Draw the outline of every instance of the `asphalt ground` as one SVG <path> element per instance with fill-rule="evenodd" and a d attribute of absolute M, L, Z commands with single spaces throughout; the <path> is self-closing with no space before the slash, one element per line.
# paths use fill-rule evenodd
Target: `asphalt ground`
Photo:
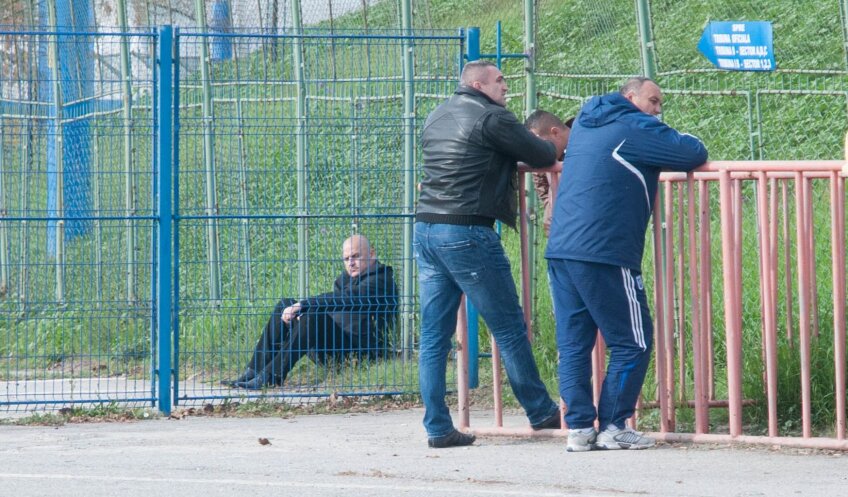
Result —
<path fill-rule="evenodd" d="M 324 496 L 618 496 L 818 496 L 848 496 L 848 454 L 843 452 L 727 445 L 659 444 L 656 448 L 639 451 L 594 451 L 586 453 L 566 453 L 564 438 L 534 438 L 484 437 L 468 448 L 429 449 L 421 423 L 422 409 L 407 409 L 399 411 L 256 418 L 192 416 L 125 422 L 74 423 L 57 426 L 0 426 L 0 496 L 113 496 L 130 497 L 171 495 L 183 497 L 261 495 Z M 492 425 L 489 413 L 472 412 L 472 425 Z M 527 425 L 522 415 L 507 415 L 504 425 L 517 427 Z"/>

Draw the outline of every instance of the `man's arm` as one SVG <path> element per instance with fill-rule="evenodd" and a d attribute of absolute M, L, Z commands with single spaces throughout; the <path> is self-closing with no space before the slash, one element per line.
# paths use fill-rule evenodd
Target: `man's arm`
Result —
<path fill-rule="evenodd" d="M 704 164 L 708 158 L 708 152 L 702 141 L 693 135 L 682 133 L 652 117 L 639 123 L 638 132 L 632 139 L 628 139 L 620 152 L 625 157 L 633 162 L 647 166 L 686 172 L 694 169 Z"/>
<path fill-rule="evenodd" d="M 556 161 L 556 149 L 553 143 L 538 137 L 528 130 L 516 119 L 515 115 L 504 108 L 502 111 L 494 112 L 487 116 L 483 124 L 483 137 L 494 148 L 498 151 L 525 163 L 531 167 L 538 168 L 551 167 Z"/>
<path fill-rule="evenodd" d="M 355 285 L 351 286 L 352 280 L 344 274 L 337 279 L 334 288 L 334 292 L 311 297 L 301 301 L 300 313 L 309 312 L 313 313 L 324 312 L 356 312 L 360 313 L 385 312 L 392 312 L 397 305 L 397 292 L 391 270 L 383 270 L 363 278 Z"/>

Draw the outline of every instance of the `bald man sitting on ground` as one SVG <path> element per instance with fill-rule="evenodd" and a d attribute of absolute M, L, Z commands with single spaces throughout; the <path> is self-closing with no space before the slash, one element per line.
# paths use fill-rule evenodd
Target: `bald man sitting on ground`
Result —
<path fill-rule="evenodd" d="M 385 334 L 395 321 L 397 309 L 397 294 L 392 268 L 379 262 L 368 239 L 360 235 L 354 235 L 343 242 L 344 272 L 336 279 L 332 292 L 302 299 L 284 298 L 277 304 L 255 348 L 253 356 L 243 374 L 235 380 L 222 382 L 226 385 L 253 390 L 282 385 L 297 362 L 307 353 L 314 362 L 323 363 L 329 358 L 340 358 L 355 353 L 375 359 L 385 347 Z"/>

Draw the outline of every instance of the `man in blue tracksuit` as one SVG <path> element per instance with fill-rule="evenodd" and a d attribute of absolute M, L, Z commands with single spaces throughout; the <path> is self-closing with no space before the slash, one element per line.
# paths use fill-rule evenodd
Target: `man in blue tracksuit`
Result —
<path fill-rule="evenodd" d="M 546 250 L 556 312 L 559 388 L 567 409 L 565 419 L 570 429 L 567 450 L 573 452 L 600 449 L 639 449 L 654 446 L 654 440 L 624 425 L 625 420 L 633 415 L 649 362 L 653 337 L 653 328 L 641 275 L 646 230 L 655 199 L 661 170 L 690 171 L 707 161 L 707 150 L 699 138 L 679 132 L 657 119 L 662 107 L 662 91 L 651 79 L 638 77 L 628 80 L 619 92 L 594 97 L 583 106 L 573 125 L 555 205 L 549 241 Z M 610 351 L 610 359 L 597 411 L 594 406 L 591 385 L 591 352 L 599 328 Z M 597 433 L 593 427 L 597 418 L 601 432 Z"/>

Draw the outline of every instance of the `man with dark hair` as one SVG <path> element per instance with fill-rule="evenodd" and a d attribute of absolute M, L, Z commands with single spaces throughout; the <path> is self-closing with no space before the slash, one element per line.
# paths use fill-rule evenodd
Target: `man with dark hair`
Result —
<path fill-rule="evenodd" d="M 336 280 L 332 292 L 298 300 L 283 298 L 274 309 L 255 348 L 253 356 L 240 378 L 223 383 L 237 388 L 260 389 L 270 386 L 281 386 L 297 362 L 308 353 L 317 362 L 324 362 L 329 358 L 340 358 L 357 352 L 371 358 L 377 357 L 384 347 L 386 331 L 394 324 L 397 310 L 397 292 L 391 267 L 380 264 L 368 239 L 361 235 L 354 235 L 343 242 L 342 253 L 345 270 Z"/>
<path fill-rule="evenodd" d="M 554 114 L 543 110 L 537 110 L 529 115 L 524 124 L 526 128 L 541 138 L 553 142 L 556 147 L 558 160 L 562 160 L 563 154 L 567 146 L 571 128 L 574 118 L 571 118 L 564 122 Z M 535 191 L 543 205 L 543 226 L 546 236 L 549 236 L 552 213 L 552 201 L 548 173 L 532 173 Z"/>
<path fill-rule="evenodd" d="M 549 167 L 556 161 L 555 145 L 528 132 L 510 111 L 505 109 L 507 85 L 500 70 L 490 62 L 474 61 L 464 67 L 459 88 L 427 118 L 422 137 L 424 179 L 421 183 L 414 230 L 414 252 L 418 266 L 421 319 L 419 362 L 420 389 L 425 406 L 424 422 L 430 447 L 439 448 L 469 445 L 476 439 L 455 429 L 446 403 L 446 364 L 456 326 L 460 298 L 463 292 L 479 311 L 498 345 L 513 392 L 525 410 L 533 429 L 560 428 L 559 410 L 541 381 L 533 356 L 509 263 L 494 226 L 496 219 L 515 227 L 517 208 L 517 160 L 535 167 Z"/>
<path fill-rule="evenodd" d="M 567 451 L 576 452 L 597 449 L 641 449 L 653 446 L 656 442 L 624 424 L 633 415 L 649 362 L 653 336 L 653 328 L 641 274 L 646 229 L 654 204 L 661 170 L 691 171 L 707 161 L 707 149 L 697 137 L 680 133 L 656 118 L 662 111 L 662 94 L 658 85 L 649 78 L 629 79 L 619 92 L 593 97 L 583 107 L 574 122 L 562 172 L 567 180 L 560 183 L 546 252 L 556 312 L 559 387 L 567 408 L 565 418 L 569 427 Z M 611 355 L 598 406 L 594 406 L 591 385 L 591 354 L 599 328 Z M 593 425 L 597 419 L 601 432 L 597 433 Z"/>

